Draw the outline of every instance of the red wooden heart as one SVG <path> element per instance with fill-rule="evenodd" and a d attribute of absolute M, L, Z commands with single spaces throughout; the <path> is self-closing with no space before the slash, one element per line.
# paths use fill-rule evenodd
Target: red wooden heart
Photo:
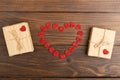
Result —
<path fill-rule="evenodd" d="M 62 26 L 57 26 L 59 25 L 57 23 L 53 23 L 55 24 L 48 23 L 44 26 L 42 26 L 40 27 L 41 31 L 39 32 L 38 33 L 39 37 L 40 35 L 40 44 L 41 42 L 44 46 L 44 47 L 48 49 L 51 54 L 55 57 L 59 57 L 61 59 L 65 59 L 66 57 L 71 55 L 71 52 L 72 54 L 75 50 L 75 48 L 77 48 L 79 43 L 83 42 L 82 41 L 82 38 L 81 38 L 83 35 L 83 31 L 81 29 L 81 25 L 79 24 L 76 25 L 74 22 L 69 22 L 71 23 L 66 23 Z M 61 53 L 49 44 L 51 43 L 49 41 L 48 43 L 44 37 L 45 33 L 45 31 L 47 31 L 49 29 L 52 28 L 53 30 L 57 30 L 58 28 L 59 32 L 63 32 L 64 30 L 69 28 L 76 29 L 78 37 L 77 35 L 76 40 L 76 41 L 72 43 L 70 47 L 64 51 L 64 55 L 63 53 Z"/>
<path fill-rule="evenodd" d="M 20 31 L 24 32 L 25 30 L 26 32 L 26 28 L 23 24 L 23 26 L 21 26 Z"/>
<path fill-rule="evenodd" d="M 104 49 L 103 52 L 105 55 L 109 54 L 109 51 L 106 49 Z"/>

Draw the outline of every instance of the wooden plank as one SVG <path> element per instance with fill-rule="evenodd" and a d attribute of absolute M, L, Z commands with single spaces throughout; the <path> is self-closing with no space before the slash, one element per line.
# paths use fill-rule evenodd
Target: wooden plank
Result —
<path fill-rule="evenodd" d="M 79 46 L 79 47 L 71 56 L 66 58 L 67 59 L 61 60 L 59 59 L 54 57 L 42 46 L 35 46 L 35 52 L 31 53 L 27 53 L 25 54 L 12 57 L 8 57 L 7 51 L 5 46 L 0 46 L 0 52 L 1 50 L 0 57 L 0 77 L 120 77 L 120 61 L 119 63 L 120 56 L 119 52 L 120 46 L 115 46 L 113 51 L 113 55 L 111 60 L 102 59 L 98 58 L 88 57 L 86 53 L 87 51 L 87 46 Z M 61 52 L 65 52 L 63 51 L 68 48 L 68 46 L 54 46 L 55 48 Z"/>
<path fill-rule="evenodd" d="M 119 78 L 0 78 L 0 80 L 119 80 Z"/>
<path fill-rule="evenodd" d="M 7 25 L 16 23 L 24 21 L 28 22 L 30 27 L 33 40 L 34 44 L 36 45 L 40 45 L 39 42 L 38 32 L 40 31 L 40 26 L 45 25 L 47 22 L 58 23 L 61 25 L 62 25 L 66 22 L 70 22 L 73 21 L 77 23 L 81 23 L 82 27 L 82 31 L 83 30 L 85 35 L 83 37 L 83 42 L 79 45 L 87 45 L 89 41 L 90 31 L 93 26 L 97 26 L 101 28 L 105 28 L 112 29 L 117 31 L 115 42 L 115 45 L 120 45 L 120 17 L 119 13 L 87 13 L 48 13 L 26 13 L 8 12 L 1 12 L 0 15 L 0 26 L 2 29 L 2 27 Z M 76 35 L 76 31 L 71 29 L 69 30 L 64 31 L 66 32 L 60 33 L 56 31 L 47 31 L 46 34 L 46 38 L 50 41 L 52 45 L 61 45 L 65 44 L 66 45 L 70 45 L 75 39 Z M 0 37 L 1 37 L 0 41 L 0 45 L 5 45 L 4 39 L 3 36 L 2 30 L 1 28 L 0 30 Z"/>
<path fill-rule="evenodd" d="M 42 80 L 119 80 L 119 78 L 42 78 Z"/>
<path fill-rule="evenodd" d="M 64 12 L 120 12 L 120 1 L 118 0 L 34 0 L 36 1 L 32 0 L 1 0 L 0 3 L 0 11 L 34 11 L 49 12 L 57 12 L 55 11 Z"/>

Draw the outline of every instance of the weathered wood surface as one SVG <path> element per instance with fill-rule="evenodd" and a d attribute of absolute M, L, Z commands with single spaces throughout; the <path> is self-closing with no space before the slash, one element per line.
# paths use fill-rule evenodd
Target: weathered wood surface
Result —
<path fill-rule="evenodd" d="M 118 0 L 1 0 L 0 3 L 0 11 L 33 11 L 48 12 L 120 12 L 120 1 Z"/>
<path fill-rule="evenodd" d="M 36 76 L 43 77 L 91 77 L 95 77 L 99 76 L 100 77 L 104 77 L 108 76 L 110 77 L 114 76 L 115 77 L 120 76 L 120 68 L 119 57 L 120 59 L 119 50 L 119 38 L 120 40 L 119 31 L 119 14 L 113 14 L 93 13 L 84 14 L 82 13 L 71 14 L 65 13 L 58 13 L 57 15 L 53 13 L 48 14 L 46 13 L 14 13 L 2 12 L 4 13 L 0 13 L 1 17 L 0 20 L 1 24 L 1 28 L 6 25 L 15 23 L 23 21 L 28 21 L 30 25 L 33 40 L 35 48 L 35 52 L 30 54 L 20 55 L 13 57 L 12 58 L 8 57 L 2 32 L 2 30 L 0 34 L 1 40 L 0 39 L 1 47 L 1 54 L 0 58 L 1 66 L 0 76 L 7 76 L 9 77 L 13 75 L 14 76 L 29 76 L 38 77 Z M 37 34 L 39 30 L 40 32 L 40 25 L 43 25 L 48 22 L 52 21 L 53 23 L 56 22 L 61 24 L 61 25 L 65 22 L 72 21 L 72 20 L 83 25 L 83 27 L 82 27 L 84 32 L 83 43 L 80 44 L 80 46 L 72 56 L 65 60 L 59 60 L 56 58 L 52 57 L 49 53 L 42 45 L 40 47 L 39 38 Z M 117 31 L 118 32 L 116 38 L 115 45 L 113 53 L 113 57 L 112 60 L 107 60 L 96 58 L 92 58 L 87 56 L 87 46 L 90 29 L 93 25 L 97 26 L 101 26 L 103 28 L 111 28 Z M 70 44 L 71 46 L 71 42 L 73 42 L 76 35 L 76 31 L 74 31 L 71 29 L 72 30 L 68 30 L 63 33 L 55 34 L 57 32 L 49 31 L 46 33 L 48 41 L 51 41 L 53 46 L 55 46 L 62 52 L 66 49 L 67 49 Z M 117 17 L 113 21 L 112 16 L 113 15 Z M 104 17 L 104 19 L 99 16 L 100 15 Z M 113 24 L 117 24 L 114 27 L 113 26 L 112 28 Z M 107 18 L 111 18 L 112 19 L 107 19 Z M 84 20 L 83 16 L 85 16 Z M 80 17 L 81 15 L 81 18 L 77 18 Z M 66 16 L 66 18 L 63 17 Z M 45 18 L 48 17 L 50 18 Z"/>
<path fill-rule="evenodd" d="M 0 0 L 0 76 L 0 80 L 39 80 L 37 79 L 46 80 L 119 80 L 120 74 L 120 12 L 120 1 L 118 0 Z M 62 25 L 66 22 L 73 22 L 80 23 L 82 26 L 82 30 L 84 31 L 83 42 L 79 44 L 79 48 L 69 57 L 64 60 L 61 60 L 57 58 L 52 57 L 52 56 L 39 42 L 38 32 L 40 31 L 40 27 L 41 25 L 45 25 L 46 22 L 58 23 Z M 27 53 L 25 54 L 12 57 L 8 57 L 7 49 L 5 43 L 2 30 L 2 27 L 8 25 L 20 22 L 22 22 L 25 21 L 29 23 L 31 31 L 33 41 L 35 48 L 35 52 L 31 53 Z M 93 26 L 104 28 L 112 29 L 117 31 L 114 48 L 113 51 L 113 55 L 111 60 L 89 57 L 87 55 L 87 49 L 89 40 L 90 30 Z M 47 40 L 51 42 L 52 46 L 56 47 L 60 52 L 64 52 L 64 50 L 68 48 L 75 39 L 76 35 L 76 31 L 75 30 L 69 29 L 62 33 L 60 33 L 57 31 L 52 31 L 50 30 L 46 32 L 46 36 Z M 51 78 L 46 78 L 46 77 L 50 77 Z M 90 78 L 85 78 L 85 77 L 89 77 Z"/>
<path fill-rule="evenodd" d="M 6 12 L 1 12 L 0 15 L 0 23 L 1 23 L 0 27 L 2 28 L 4 26 L 11 24 L 17 23 L 18 22 L 27 21 L 29 23 L 33 40 L 34 44 L 39 45 L 40 45 L 38 39 L 39 41 L 39 37 L 37 35 L 40 30 L 40 26 L 44 25 L 48 22 L 55 23 L 59 23 L 61 26 L 64 25 L 65 22 L 69 22 L 73 21 L 82 25 L 82 30 L 83 30 L 85 35 L 83 37 L 83 43 L 79 44 L 82 45 L 88 45 L 88 40 L 90 33 L 90 29 L 94 26 L 116 30 L 117 32 L 115 43 L 115 45 L 120 45 L 120 28 L 119 30 L 120 24 L 120 15 L 117 13 L 85 13 L 48 13 L 24 13 L 10 12 L 12 13 Z M 51 41 L 51 44 L 58 45 L 62 45 L 66 44 L 66 45 L 70 44 L 75 40 L 76 34 L 77 33 L 75 29 L 71 29 L 67 30 L 66 28 L 65 32 L 61 33 L 60 34 L 57 30 L 53 31 L 50 31 L 50 30 L 46 32 L 46 39 L 47 37 L 48 41 Z M 0 34 L 2 38 L 0 44 L 0 45 L 4 45 L 5 43 L 3 42 L 4 40 L 2 32 L 2 29 L 0 31 L 1 32 Z"/>
<path fill-rule="evenodd" d="M 114 47 L 113 56 L 111 60 L 108 60 L 96 58 L 88 57 L 86 53 L 87 49 L 87 47 L 85 46 L 79 46 L 79 50 L 78 48 L 75 53 L 74 53 L 69 57 L 63 60 L 57 59 L 59 58 L 52 57 L 52 55 L 45 49 L 41 46 L 35 46 L 35 52 L 33 53 L 27 53 L 25 54 L 12 57 L 8 57 L 7 52 L 5 46 L 1 46 L 0 51 L 1 51 L 0 62 L 0 77 L 6 77 L 4 76 L 11 77 L 26 77 L 24 76 L 33 77 L 119 77 L 120 71 L 120 67 L 119 57 L 120 59 L 119 52 L 120 51 L 119 49 L 120 47 L 116 46 Z M 65 47 L 66 48 L 69 46 L 55 46 L 59 51 L 63 52 Z"/>
<path fill-rule="evenodd" d="M 23 77 L 27 76 L 32 77 L 68 77 L 119 77 L 120 75 L 120 68 L 119 57 L 120 59 L 119 52 L 119 46 L 115 46 L 114 48 L 113 55 L 111 60 L 108 60 L 96 58 L 88 57 L 86 53 L 87 51 L 87 47 L 85 46 L 79 46 L 79 49 L 76 49 L 76 52 L 75 52 L 69 57 L 63 60 L 57 59 L 59 58 L 52 57 L 52 56 L 46 49 L 41 46 L 35 46 L 35 52 L 33 53 L 27 53 L 25 54 L 12 57 L 8 57 L 7 53 L 6 48 L 5 46 L 1 46 L 0 51 L 1 51 L 0 62 L 0 76 L 3 77 L 7 76 L 8 77 L 12 77 L 14 76 L 19 77 Z M 62 52 L 69 46 L 54 46 L 61 52 Z"/>
<path fill-rule="evenodd" d="M 119 78 L 0 78 L 0 80 L 119 80 Z"/>

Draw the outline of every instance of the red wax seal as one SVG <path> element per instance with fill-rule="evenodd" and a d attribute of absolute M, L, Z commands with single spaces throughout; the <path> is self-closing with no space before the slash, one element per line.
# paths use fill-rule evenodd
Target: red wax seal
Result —
<path fill-rule="evenodd" d="M 46 39 L 45 38 L 41 38 L 40 41 L 40 43 L 45 43 Z"/>
<path fill-rule="evenodd" d="M 51 26 L 51 24 L 49 23 L 48 24 L 47 22 L 46 27 L 48 30 Z"/>
<path fill-rule="evenodd" d="M 65 54 L 61 54 L 59 55 L 60 59 L 65 59 L 66 58 Z"/>
<path fill-rule="evenodd" d="M 53 29 L 57 29 L 58 25 L 57 23 L 53 24 L 52 27 Z"/>
<path fill-rule="evenodd" d="M 83 36 L 83 32 L 82 31 L 78 31 L 77 33 L 78 35 Z"/>
<path fill-rule="evenodd" d="M 80 37 L 76 37 L 76 41 L 78 42 L 82 42 L 82 39 Z"/>
<path fill-rule="evenodd" d="M 40 36 L 44 36 L 44 32 L 38 32 L 39 37 Z"/>
<path fill-rule="evenodd" d="M 53 54 L 53 56 L 57 57 L 59 54 L 58 50 L 57 52 L 56 50 Z"/>
<path fill-rule="evenodd" d="M 72 44 L 74 47 L 78 47 L 78 43 L 77 42 L 73 42 Z"/>
<path fill-rule="evenodd" d="M 81 25 L 79 24 L 74 28 L 77 30 L 81 30 Z"/>
<path fill-rule="evenodd" d="M 106 49 L 104 49 L 103 52 L 105 55 L 109 54 L 109 51 Z"/>
<path fill-rule="evenodd" d="M 64 27 L 59 27 L 59 31 L 62 32 L 64 31 Z"/>
<path fill-rule="evenodd" d="M 53 53 L 54 49 L 55 51 L 54 47 L 50 47 L 49 50 L 50 53 Z"/>
<path fill-rule="evenodd" d="M 41 31 L 46 31 L 46 27 L 42 26 L 41 29 Z"/>
<path fill-rule="evenodd" d="M 26 28 L 23 24 L 23 26 L 21 26 L 20 31 L 24 32 L 25 30 L 26 32 Z"/>
<path fill-rule="evenodd" d="M 69 28 L 70 26 L 70 24 L 68 23 L 66 23 L 64 24 L 65 28 Z"/>
<path fill-rule="evenodd" d="M 45 48 L 49 48 L 50 44 L 49 42 L 46 42 L 44 45 Z"/>
<path fill-rule="evenodd" d="M 69 50 L 66 50 L 65 53 L 66 56 L 69 56 L 70 54 Z"/>

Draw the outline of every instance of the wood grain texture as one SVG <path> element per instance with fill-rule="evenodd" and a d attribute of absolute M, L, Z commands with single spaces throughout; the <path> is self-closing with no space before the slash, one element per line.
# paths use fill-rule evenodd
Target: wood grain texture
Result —
<path fill-rule="evenodd" d="M 52 78 L 50 79 L 48 78 L 44 79 L 40 79 L 43 80 L 119 80 L 119 78 L 70 78 L 72 79 L 68 78 L 64 78 L 60 79 L 61 78 L 54 78 L 56 79 Z"/>
<path fill-rule="evenodd" d="M 25 13 L 10 12 L 12 13 L 5 12 L 1 12 L 0 14 L 0 18 L 1 28 L 6 25 L 15 23 L 23 21 L 28 21 L 30 26 L 31 31 L 34 44 L 35 48 L 35 52 L 27 54 L 15 56 L 16 57 L 8 57 L 3 35 L 2 31 L 0 31 L 0 38 L 1 36 L 0 43 L 1 54 L 0 59 L 0 77 L 26 77 L 24 76 L 33 77 L 119 77 L 120 75 L 120 68 L 119 57 L 120 59 L 119 50 L 120 46 L 118 45 L 120 44 L 119 39 L 120 30 L 119 27 L 120 15 L 115 13 L 108 13 L 110 14 L 102 13 L 69 13 L 48 13 Z M 52 57 L 48 51 L 39 44 L 39 38 L 37 34 L 40 30 L 40 26 L 43 25 L 48 22 L 52 22 L 54 23 L 56 22 L 61 24 L 59 25 L 63 25 L 64 22 L 70 22 L 73 21 L 77 23 L 81 23 L 83 27 L 82 28 L 84 32 L 83 43 L 81 43 L 79 47 L 73 55 L 64 60 L 60 60 L 57 58 Z M 89 33 L 92 26 L 99 26 L 103 28 L 110 28 L 115 30 L 118 32 L 116 38 L 113 54 L 113 56 L 111 60 L 107 60 L 96 58 L 88 57 L 87 54 L 87 46 Z M 66 50 L 70 44 L 74 41 L 74 37 L 76 36 L 76 31 L 74 30 L 68 30 L 63 33 L 57 34 L 59 32 L 49 31 L 46 33 L 46 37 L 52 44 L 57 49 L 61 51 L 59 52 L 64 52 L 65 48 Z"/>
<path fill-rule="evenodd" d="M 26 21 L 29 23 L 33 40 L 34 44 L 36 45 L 40 45 L 39 42 L 38 32 L 40 31 L 40 26 L 45 25 L 47 22 L 58 23 L 62 26 L 65 22 L 69 22 L 73 21 L 82 25 L 82 30 L 83 30 L 85 35 L 83 37 L 83 43 L 79 44 L 82 45 L 88 45 L 89 39 L 90 31 L 93 26 L 96 26 L 102 28 L 106 28 L 114 30 L 118 31 L 117 32 L 115 41 L 115 45 L 120 45 L 120 28 L 119 30 L 120 24 L 120 15 L 117 13 L 107 13 L 109 14 L 103 13 L 48 13 L 24 13 L 10 12 L 12 13 L 6 12 L 1 12 L 0 15 L 0 24 L 1 29 L 2 27 L 7 25 L 12 24 L 19 22 Z M 65 30 L 65 32 L 61 33 L 57 31 L 52 31 L 50 30 L 46 32 L 46 38 L 52 43 L 50 44 L 57 45 L 70 45 L 75 39 L 77 31 L 71 29 L 69 30 Z M 5 45 L 4 42 L 3 33 L 2 35 L 2 30 L 0 30 L 0 37 L 1 35 L 0 45 Z"/>
<path fill-rule="evenodd" d="M 119 80 L 119 78 L 42 78 L 42 80 Z"/>
<path fill-rule="evenodd" d="M 35 52 L 33 53 L 27 53 L 25 54 L 12 57 L 8 57 L 8 55 L 5 46 L 1 46 L 0 51 L 1 51 L 0 62 L 0 77 L 6 77 L 4 76 L 11 77 L 47 77 L 119 77 L 120 75 L 120 68 L 119 57 L 120 59 L 119 50 L 120 46 L 115 46 L 114 48 L 113 55 L 111 60 L 100 59 L 98 58 L 88 57 L 86 53 L 87 49 L 87 47 L 85 46 L 79 46 L 79 47 L 71 56 L 66 58 L 67 59 L 61 60 L 57 58 L 53 57 L 52 56 L 43 46 L 35 46 Z M 69 46 L 54 46 L 61 52 L 62 52 Z"/>
<path fill-rule="evenodd" d="M 119 6 L 120 2 L 119 0 L 0 0 L 0 80 L 119 80 L 120 74 L 120 4 Z M 63 60 L 53 57 L 52 56 L 39 42 L 38 32 L 40 31 L 40 27 L 41 25 L 45 25 L 47 22 L 58 23 L 62 25 L 66 22 L 72 22 L 79 23 L 82 25 L 82 30 L 84 31 L 83 42 L 79 44 L 79 48 L 69 57 Z M 5 43 L 3 35 L 2 28 L 4 26 L 13 24 L 17 23 L 25 21 L 29 23 L 31 31 L 33 41 L 35 48 L 35 52 L 31 53 L 27 53 L 25 54 L 12 57 L 8 57 L 7 49 Z M 115 30 L 117 31 L 114 48 L 113 51 L 112 59 L 110 60 L 103 59 L 90 57 L 87 56 L 87 50 L 89 39 L 89 37 L 90 31 L 93 26 L 96 26 L 102 28 L 106 28 L 110 29 Z M 51 42 L 52 46 L 56 47 L 60 52 L 64 52 L 64 50 L 68 48 L 75 39 L 76 35 L 76 31 L 71 29 L 70 29 L 62 33 L 57 32 L 59 31 L 53 31 L 51 30 L 46 32 L 46 36 L 47 40 Z"/>
<path fill-rule="evenodd" d="M 119 80 L 119 78 L 0 78 L 0 80 Z"/>
<path fill-rule="evenodd" d="M 55 11 L 64 12 L 120 12 L 120 7 L 119 3 L 120 4 L 119 0 L 1 0 L 0 3 L 0 11 L 34 11 L 49 12 L 57 12 Z"/>

